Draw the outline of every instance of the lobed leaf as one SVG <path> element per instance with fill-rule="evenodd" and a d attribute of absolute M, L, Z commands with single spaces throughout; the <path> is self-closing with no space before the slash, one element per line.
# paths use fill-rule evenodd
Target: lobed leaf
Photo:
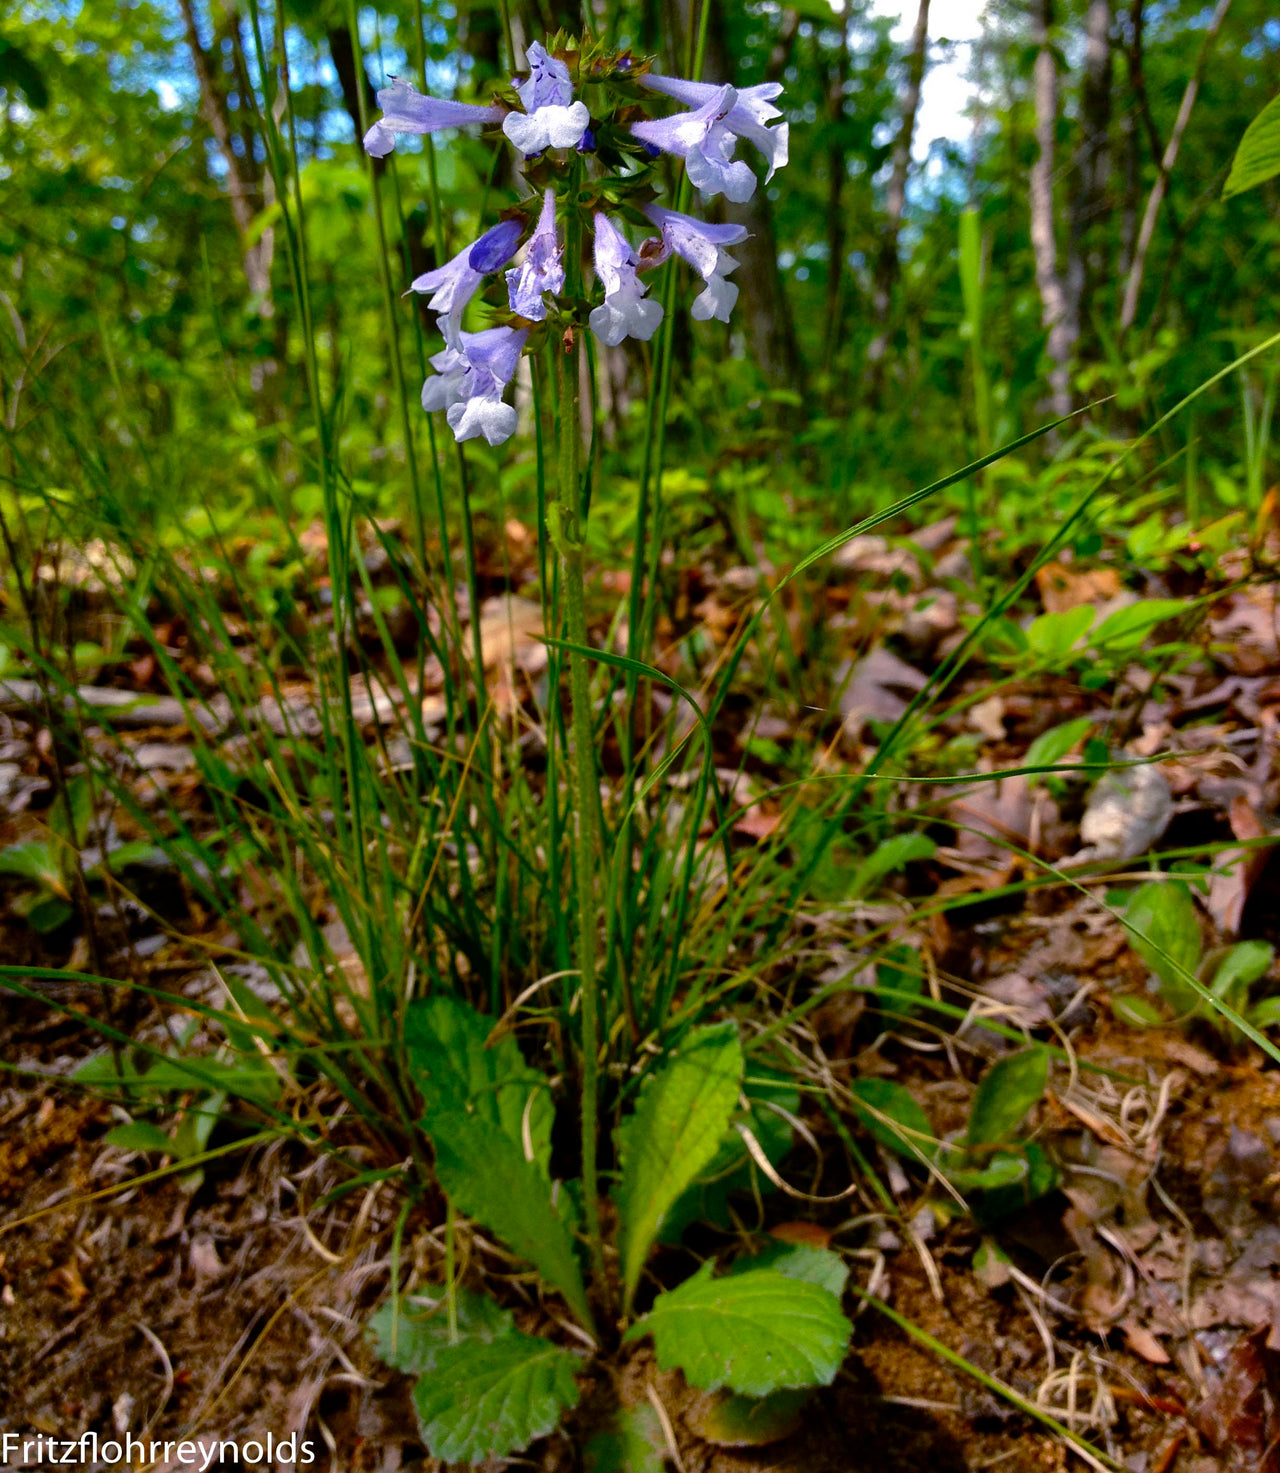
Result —
<path fill-rule="evenodd" d="M 453 1110 L 428 1118 L 426 1123 L 436 1155 L 436 1173 L 454 1206 L 501 1238 L 511 1250 L 534 1265 L 548 1283 L 558 1289 L 581 1324 L 590 1329 L 593 1322 L 571 1232 L 552 1204 L 550 1183 L 539 1164 L 526 1159 L 523 1149 L 495 1121 Z"/>
<path fill-rule="evenodd" d="M 676 1201 L 715 1157 L 733 1115 L 742 1081 L 743 1056 L 735 1025 L 726 1023 L 698 1029 L 643 1087 L 635 1113 L 619 1131 L 621 1175 L 615 1195 L 622 1240 L 621 1258 L 625 1306 L 629 1309 L 646 1256 Z"/>

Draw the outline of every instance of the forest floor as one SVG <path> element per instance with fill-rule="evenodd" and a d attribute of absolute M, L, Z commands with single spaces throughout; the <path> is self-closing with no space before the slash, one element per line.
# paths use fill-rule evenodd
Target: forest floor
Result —
<path fill-rule="evenodd" d="M 1058 1469 L 1085 1465 L 1058 1437 L 974 1377 L 972 1367 L 1053 1416 L 1131 1473 L 1280 1470 L 1280 1068 L 1204 1021 L 1137 1028 L 1114 1014 L 1112 996 L 1148 997 L 1147 971 L 1096 884 L 1006 890 L 1025 870 L 1014 850 L 1057 862 L 1083 850 L 1084 784 L 1057 793 L 1015 776 L 971 791 L 931 818 L 951 839 L 894 879 L 883 902 L 805 915 L 812 986 L 851 979 L 812 1019 L 813 1060 L 834 1079 L 891 1078 L 907 1087 L 940 1137 L 963 1129 L 980 1075 L 1012 1045 L 977 1024 L 988 1019 L 1064 1050 L 1027 1130 L 1055 1167 L 1057 1186 L 1029 1206 L 980 1225 L 942 1190 L 861 1136 L 886 1181 L 893 1206 L 869 1193 L 815 1207 L 771 1192 L 740 1230 L 828 1244 L 845 1252 L 857 1283 L 911 1323 L 913 1334 L 852 1294 L 853 1350 L 841 1374 L 776 1442 L 745 1449 L 708 1435 L 708 1401 L 634 1347 L 611 1385 L 587 1381 L 577 1417 L 512 1466 L 574 1470 L 603 1399 L 660 1407 L 672 1466 L 682 1473 Z M 10 964 L 70 967 L 63 979 L 33 984 L 51 1003 L 5 994 L 0 1042 L 0 1174 L 0 1433 L 243 1441 L 300 1428 L 321 1449 L 317 1467 L 388 1472 L 425 1463 L 406 1378 L 376 1361 L 363 1326 L 388 1287 L 399 1202 L 386 1183 L 315 1207 L 335 1182 L 329 1161 L 282 1140 L 232 1149 L 194 1175 L 145 1180 L 149 1157 L 102 1140 L 120 1112 L 67 1080 L 103 1040 L 78 1012 L 131 1037 L 164 1039 L 173 1023 L 141 996 L 76 981 L 90 957 L 74 926 L 44 941 L 13 912 L 0 916 L 0 952 Z M 1129 858 L 1265 836 L 1277 806 L 1276 737 L 1280 690 L 1274 587 L 1237 579 L 1208 612 L 1203 646 L 1169 674 L 1136 658 L 1120 672 L 1101 713 L 1132 758 L 1155 759 L 1169 811 Z M 845 757 L 856 765 L 868 724 L 892 719 L 961 627 L 964 588 L 938 567 L 963 549 L 952 522 L 895 543 L 867 537 L 841 551 L 821 605 L 793 615 L 793 635 L 824 622 L 850 654 L 835 700 Z M 968 666 L 950 724 L 988 771 L 1016 768 L 1037 736 L 1101 703 L 1068 673 L 1030 673 L 982 699 L 993 672 Z M 955 1004 L 964 1019 L 946 1030 L 877 1017 L 858 975 L 858 932 L 944 895 L 961 901 L 920 926 L 935 998 Z M 51 793 L 50 741 L 11 681 L 0 718 L 0 848 L 35 833 Z M 104 964 L 182 1000 L 203 997 L 210 982 L 183 941 L 218 938 L 218 920 L 186 911 L 159 930 L 117 910 L 103 919 L 128 931 Z M 1280 865 L 1264 852 L 1204 886 L 1200 921 L 1212 945 L 1280 941 Z M 199 804 L 199 783 L 184 727 L 160 723 L 130 729 L 139 777 Z M 510 566 L 491 582 L 494 680 L 514 693 L 544 647 L 513 603 Z M 744 603 L 742 570 L 701 568 L 684 579 L 676 617 L 722 638 Z M 522 1329 L 557 1332 L 531 1285 L 491 1243 L 463 1231 L 462 1263 L 515 1307 Z M 1111 608 L 1120 589 L 1112 569 L 1061 563 L 1038 581 L 1044 609 Z M 849 1179 L 830 1119 L 814 1108 L 804 1118 L 821 1164 L 795 1153 L 809 1197 L 838 1196 Z M 442 1216 L 426 1204 L 407 1221 L 400 1270 L 411 1286 L 440 1271 Z M 769 803 L 734 833 L 743 848 L 769 836 Z M 316 1086 L 305 1108 L 342 1130 L 341 1109 Z M 136 663 L 117 682 L 143 692 L 156 672 Z M 787 733 L 778 717 L 762 734 L 776 745 L 825 733 Z M 1145 877 L 1145 862 L 1107 873 L 1108 885 Z M 1147 580 L 1146 598 L 1182 594 L 1173 581 Z M 684 1250 L 667 1249 L 655 1271 L 683 1269 Z M 1274 963 L 1258 990 L 1280 990 Z"/>

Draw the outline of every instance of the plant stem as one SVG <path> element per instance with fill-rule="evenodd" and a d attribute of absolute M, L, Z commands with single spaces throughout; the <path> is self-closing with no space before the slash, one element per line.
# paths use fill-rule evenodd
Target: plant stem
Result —
<path fill-rule="evenodd" d="M 559 456 L 558 503 L 552 521 L 552 536 L 561 557 L 570 652 L 571 763 L 575 790 L 574 832 L 582 1034 L 582 1175 L 588 1233 L 598 1294 L 607 1297 L 598 1199 L 597 1154 L 599 1099 L 599 1015 L 596 967 L 596 872 L 600 838 L 597 820 L 598 790 L 588 660 L 582 651 L 587 645 L 580 488 L 581 444 L 580 399 L 580 346 L 576 331 L 570 330 L 557 357 L 559 384 L 558 445 Z M 582 233 L 574 202 L 566 213 L 566 268 L 577 277 Z M 570 294 L 578 288 L 575 281 L 566 283 Z"/>

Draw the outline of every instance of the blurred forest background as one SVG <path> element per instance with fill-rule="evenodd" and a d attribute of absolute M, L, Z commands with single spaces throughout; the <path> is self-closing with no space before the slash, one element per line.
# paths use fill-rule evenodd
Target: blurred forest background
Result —
<path fill-rule="evenodd" d="M 829 529 L 1075 406 L 1113 394 L 1108 431 L 1133 431 L 1256 340 L 1273 295 L 1280 238 L 1275 182 L 1223 203 L 1221 188 L 1242 131 L 1280 87 L 1280 22 L 1268 0 L 991 0 L 971 52 L 974 92 L 962 135 L 929 141 L 917 125 L 922 77 L 949 55 L 947 0 L 906 4 L 901 27 L 863 0 L 716 4 L 709 15 L 707 78 L 784 82 L 793 163 L 748 203 L 726 211 L 750 227 L 733 324 L 678 334 L 667 493 L 728 498 L 713 536 L 813 539 L 787 520 L 799 505 Z M 361 508 L 385 516 L 406 511 L 405 465 L 427 455 L 427 419 L 400 415 L 393 375 L 421 379 L 423 344 L 409 303 L 389 322 L 380 285 L 383 231 L 394 291 L 474 236 L 490 195 L 504 192 L 493 145 L 467 135 L 436 135 L 434 150 L 370 162 L 355 143 L 379 85 L 416 69 L 417 10 L 405 0 L 357 10 L 338 3 L 284 3 L 291 110 L 302 168 L 310 300 L 299 302 L 268 167 L 254 34 L 271 20 L 225 0 L 83 4 L 13 5 L 0 28 L 0 368 L 8 430 L 34 427 L 52 482 L 98 481 L 82 458 L 111 458 L 106 499 L 128 485 L 126 515 L 175 536 L 199 505 L 216 517 L 315 516 L 321 498 L 308 457 L 310 387 L 300 325 L 304 306 L 316 325 L 320 398 Z M 1112 514 L 1137 523 L 1185 498 L 1192 521 L 1260 496 L 1276 372 L 1259 369 L 1226 382 L 1156 450 L 1178 461 Z M 484 98 L 499 73 L 500 14 L 480 3 L 428 8 L 426 78 L 435 93 Z M 1034 539 L 1075 489 L 1061 467 L 1049 496 L 1037 470 L 1006 462 L 986 484 L 990 535 Z M 647 354 L 609 351 L 597 451 L 625 479 L 641 441 Z M 691 46 L 682 0 L 609 1 L 596 23 L 681 75 Z M 533 446 L 502 458 L 504 495 L 531 499 Z M 594 536 L 625 540 L 635 500 L 606 494 Z M 536 14 L 512 16 L 518 39 L 577 19 L 542 0 Z M 435 222 L 426 203 L 434 170 L 444 210 Z M 1135 552 L 1167 534 L 1150 523 Z"/>

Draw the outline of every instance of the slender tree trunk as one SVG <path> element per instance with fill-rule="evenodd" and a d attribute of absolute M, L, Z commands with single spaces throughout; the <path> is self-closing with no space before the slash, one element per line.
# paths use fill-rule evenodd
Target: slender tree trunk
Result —
<path fill-rule="evenodd" d="M 841 32 L 841 41 L 836 64 L 831 72 L 828 100 L 829 143 L 827 162 L 828 178 L 826 323 L 824 337 L 824 361 L 829 362 L 839 341 L 844 292 L 846 237 L 843 197 L 846 174 L 846 158 L 841 125 L 850 68 L 849 38 L 850 0 L 843 0 L 838 15 Z"/>
<path fill-rule="evenodd" d="M 1159 163 L 1157 177 L 1146 205 L 1126 283 L 1120 322 L 1121 333 L 1127 331 L 1135 319 L 1147 256 L 1154 234 L 1156 222 L 1195 102 L 1213 44 L 1230 7 L 1232 0 L 1219 0 L 1204 34 L 1194 71 L 1187 83 L 1172 131 Z"/>
<path fill-rule="evenodd" d="M 880 329 L 868 350 L 876 384 L 880 381 L 879 367 L 888 346 L 888 323 L 894 289 L 900 276 L 899 239 L 923 78 L 926 66 L 930 0 L 919 0 L 917 15 L 907 59 L 907 81 L 902 95 L 900 124 L 894 145 L 891 176 L 886 197 L 886 216 L 875 267 L 873 291 L 873 316 Z"/>
<path fill-rule="evenodd" d="M 1053 16 L 1052 0 L 1036 0 L 1033 16 L 1033 39 L 1038 49 L 1033 73 L 1036 124 L 1037 156 L 1031 170 L 1029 188 L 1031 231 L 1036 279 L 1042 302 L 1042 322 L 1048 333 L 1046 349 L 1051 365 L 1049 380 L 1053 413 L 1063 416 L 1071 411 L 1070 361 L 1078 329 L 1064 282 L 1058 270 L 1053 193 L 1054 160 L 1058 114 L 1058 69 L 1050 39 Z"/>
<path fill-rule="evenodd" d="M 187 39 L 199 85 L 201 108 L 227 170 L 229 199 L 237 233 L 240 238 L 245 274 L 251 293 L 261 300 L 269 314 L 271 265 L 273 256 L 273 232 L 264 230 L 252 244 L 246 240 L 257 212 L 266 204 L 263 175 L 255 160 L 255 138 L 234 127 L 226 93 L 201 38 L 192 0 L 179 0 Z M 240 149 L 234 145 L 238 136 Z M 247 116 L 247 107 L 241 110 Z"/>
<path fill-rule="evenodd" d="M 1082 333 L 1089 320 L 1094 290 L 1104 271 L 1100 229 L 1109 211 L 1108 188 L 1111 160 L 1110 137 L 1112 98 L 1111 0 L 1091 0 L 1085 19 L 1085 52 L 1080 109 L 1080 133 L 1075 156 L 1075 178 L 1071 199 L 1068 250 L 1067 291 L 1072 314 Z"/>

